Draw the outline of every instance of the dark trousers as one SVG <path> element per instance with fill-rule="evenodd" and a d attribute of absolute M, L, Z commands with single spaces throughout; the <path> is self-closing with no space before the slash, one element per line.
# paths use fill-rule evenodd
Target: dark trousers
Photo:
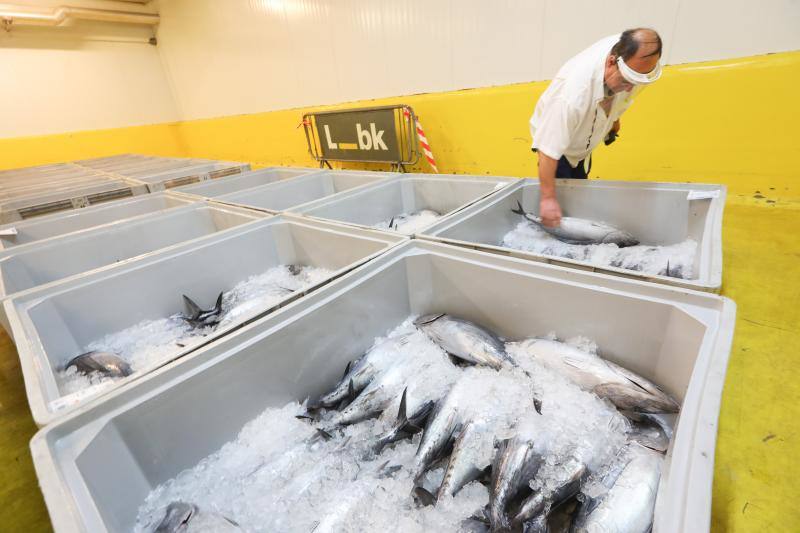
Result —
<path fill-rule="evenodd" d="M 584 166 L 585 160 L 581 160 L 578 164 L 576 168 L 572 168 L 567 159 L 563 156 L 559 159 L 556 171 L 556 178 L 579 179 L 588 179 L 588 173 L 591 169 L 591 154 L 589 157 L 588 172 Z M 531 149 L 535 153 L 539 151 L 536 148 Z"/>
<path fill-rule="evenodd" d="M 572 168 L 572 167 L 566 158 L 563 156 L 559 159 L 556 174 L 556 178 L 581 179 L 587 179 L 588 175 L 588 172 L 584 166 L 585 160 L 581 160 L 578 164 L 576 168 Z M 591 169 L 591 158 L 589 158 L 588 168 Z"/>

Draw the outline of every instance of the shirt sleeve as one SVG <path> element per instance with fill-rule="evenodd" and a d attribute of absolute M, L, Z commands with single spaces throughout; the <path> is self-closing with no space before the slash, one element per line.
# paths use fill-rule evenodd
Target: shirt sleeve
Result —
<path fill-rule="evenodd" d="M 569 146 L 578 123 L 577 117 L 571 110 L 567 102 L 562 98 L 554 98 L 543 104 L 543 108 L 532 118 L 530 123 L 533 140 L 533 148 L 556 160 L 560 159 Z"/>

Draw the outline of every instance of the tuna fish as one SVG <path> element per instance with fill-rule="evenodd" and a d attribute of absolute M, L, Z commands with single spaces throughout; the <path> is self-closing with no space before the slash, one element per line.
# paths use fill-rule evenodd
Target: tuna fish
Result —
<path fill-rule="evenodd" d="M 499 447 L 492 469 L 492 477 L 490 491 L 489 515 L 492 531 L 507 531 L 511 525 L 506 512 L 508 505 L 531 480 L 539 468 L 542 462 L 542 457 L 535 452 L 532 437 L 523 434 L 519 434 L 514 437 L 502 442 Z"/>
<path fill-rule="evenodd" d="M 615 244 L 621 248 L 639 244 L 639 241 L 628 232 L 605 223 L 572 217 L 562 217 L 558 227 L 549 227 L 542 224 L 541 218 L 530 213 L 526 213 L 519 202 L 517 202 L 518 208 L 511 211 L 520 215 L 560 241 L 570 244 L 588 245 L 593 244 Z"/>
<path fill-rule="evenodd" d="M 532 338 L 516 343 L 521 349 L 539 363 L 562 375 L 580 387 L 610 401 L 620 409 L 639 412 L 658 413 L 673 413 L 679 410 L 679 404 L 654 384 L 642 377 L 620 366 L 567 344 L 556 341 L 536 338 Z"/>
<path fill-rule="evenodd" d="M 467 421 L 461 429 L 456 439 L 450 456 L 442 483 L 437 494 L 437 499 L 441 499 L 446 496 L 453 496 L 468 483 L 481 477 L 486 468 L 491 464 L 494 452 L 492 443 L 494 438 L 493 428 L 485 419 Z"/>
<path fill-rule="evenodd" d="M 408 342 L 407 335 L 395 336 L 375 345 L 352 365 L 349 364 L 342 379 L 333 390 L 314 401 L 310 402 L 310 408 L 333 408 L 348 398 L 352 401 L 354 393 L 359 393 L 380 373 L 386 370 L 395 360 L 399 354 L 398 350 Z"/>
<path fill-rule="evenodd" d="M 77 356 L 72 359 L 65 365 L 65 370 L 74 367 L 79 373 L 86 374 L 97 373 L 101 375 L 116 378 L 129 376 L 132 372 L 130 365 L 116 354 L 110 352 L 90 351 Z"/>
<path fill-rule="evenodd" d="M 455 386 L 442 402 L 438 403 L 429 417 L 424 432 L 414 459 L 414 478 L 419 480 L 431 464 L 444 455 L 454 435 L 459 431 L 461 424 L 461 413 L 459 409 L 459 389 Z"/>
<path fill-rule="evenodd" d="M 453 317 L 443 313 L 423 316 L 414 321 L 414 325 L 428 335 L 434 342 L 451 355 L 459 359 L 472 364 L 487 366 L 498 369 L 505 364 L 513 364 L 513 359 L 506 353 L 504 345 L 495 335 L 471 322 Z"/>
<path fill-rule="evenodd" d="M 579 512 L 572 527 L 576 533 L 600 531 L 621 531 L 633 533 L 647 533 L 652 527 L 654 508 L 663 459 L 661 455 L 634 444 L 629 447 L 628 461 L 607 493 L 595 499 L 589 498 Z"/>
<path fill-rule="evenodd" d="M 374 452 L 380 454 L 384 447 L 389 444 L 412 437 L 413 435 L 422 431 L 424 424 L 434 407 L 435 402 L 431 401 L 426 402 L 409 417 L 407 413 L 407 387 L 403 392 L 396 421 L 394 425 L 389 432 L 379 439 L 374 448 Z"/>
<path fill-rule="evenodd" d="M 520 506 L 513 519 L 514 524 L 522 524 L 530 521 L 538 516 L 548 516 L 550 511 L 578 493 L 587 474 L 587 468 L 584 463 L 573 457 L 563 463 L 555 470 L 556 474 L 555 478 L 542 484 L 543 488 L 530 495 Z"/>
<path fill-rule="evenodd" d="M 182 296 L 187 310 L 187 316 L 182 317 L 193 326 L 198 328 L 203 327 L 215 326 L 221 321 L 222 303 L 223 292 L 220 292 L 213 308 L 206 310 L 201 309 L 194 301 L 185 295 Z"/>
<path fill-rule="evenodd" d="M 232 520 L 217 514 L 200 510 L 196 505 L 177 501 L 170 503 L 167 507 L 163 518 L 153 531 L 157 533 L 186 533 L 210 531 L 221 532 L 237 532 L 242 530 L 238 524 Z"/>

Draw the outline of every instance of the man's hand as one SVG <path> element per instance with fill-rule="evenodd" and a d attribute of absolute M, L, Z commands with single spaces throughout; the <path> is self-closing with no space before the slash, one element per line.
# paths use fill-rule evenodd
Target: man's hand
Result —
<path fill-rule="evenodd" d="M 542 224 L 547 227 L 558 227 L 560 224 L 562 213 L 560 206 L 556 198 L 543 198 L 540 201 L 540 205 L 539 214 L 542 220 Z"/>

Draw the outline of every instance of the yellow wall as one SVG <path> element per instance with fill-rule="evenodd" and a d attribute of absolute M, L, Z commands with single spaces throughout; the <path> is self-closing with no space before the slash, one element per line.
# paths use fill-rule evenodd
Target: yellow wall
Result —
<path fill-rule="evenodd" d="M 623 119 L 620 140 L 610 147 L 601 147 L 594 156 L 594 177 L 642 180 L 722 182 L 728 185 L 732 199 L 783 203 L 800 200 L 800 169 L 796 163 L 800 158 L 800 105 L 797 100 L 797 88 L 800 84 L 800 51 L 745 58 L 667 67 L 661 81 L 644 91 Z M 0 169 L 123 152 L 132 152 L 249 161 L 257 165 L 311 165 L 302 128 L 297 128 L 304 111 L 402 102 L 412 105 L 421 119 L 442 173 L 484 173 L 523 176 L 535 174 L 535 158 L 531 153 L 527 120 L 547 82 L 537 82 L 478 89 L 373 100 L 317 108 L 297 109 L 139 127 L 17 139 L 0 140 Z M 756 190 L 769 198 L 753 199 Z M 429 171 L 424 161 L 415 170 Z"/>

